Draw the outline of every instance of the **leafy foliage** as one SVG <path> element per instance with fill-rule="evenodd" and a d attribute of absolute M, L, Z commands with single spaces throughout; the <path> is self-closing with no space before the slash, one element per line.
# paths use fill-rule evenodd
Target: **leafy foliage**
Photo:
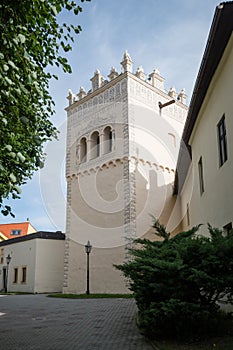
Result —
<path fill-rule="evenodd" d="M 11 195 L 14 199 L 19 197 L 21 190 L 19 186 L 32 176 L 33 172 L 43 165 L 43 143 L 57 136 L 57 131 L 49 119 L 54 112 L 54 103 L 48 89 L 50 79 L 58 77 L 49 73 L 47 68 L 54 65 L 62 68 L 64 72 L 71 73 L 71 68 L 66 58 L 62 56 L 61 51 L 67 52 L 72 49 L 71 45 L 74 40 L 73 36 L 81 31 L 81 27 L 67 24 L 59 25 L 56 16 L 64 9 L 71 11 L 77 16 L 83 9 L 74 1 L 62 0 L 25 0 L 21 1 L 9 0 L 2 0 L 0 6 L 0 42 L 1 46 L 0 61 L 0 137 L 1 141 L 0 156 L 0 208 L 3 215 L 12 214 L 10 206 L 4 206 L 3 200 Z"/>
<path fill-rule="evenodd" d="M 219 322 L 220 312 L 219 303 L 233 303 L 233 231 L 225 237 L 222 231 L 208 225 L 210 236 L 206 237 L 197 234 L 199 226 L 194 227 L 189 231 L 181 233 L 168 240 L 169 234 L 159 222 L 155 221 L 154 226 L 159 237 L 163 237 L 164 241 L 150 241 L 146 239 L 140 239 L 135 241 L 140 245 L 130 251 L 133 257 L 132 261 L 127 262 L 122 265 L 117 266 L 131 282 L 131 289 L 134 293 L 139 311 L 139 326 L 146 335 L 152 337 L 172 336 L 185 337 L 191 337 L 203 334 L 216 328 Z"/>

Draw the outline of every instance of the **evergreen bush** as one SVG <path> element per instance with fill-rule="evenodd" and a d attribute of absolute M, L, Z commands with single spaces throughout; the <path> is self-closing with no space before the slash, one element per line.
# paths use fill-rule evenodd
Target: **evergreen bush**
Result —
<path fill-rule="evenodd" d="M 138 324 L 142 332 L 151 338 L 168 337 L 195 338 L 217 330 L 221 321 L 220 303 L 233 303 L 233 231 L 224 236 L 224 232 L 208 225 L 209 237 L 198 234 L 199 225 L 188 231 L 180 233 L 171 238 L 165 227 L 155 220 L 153 225 L 155 232 L 161 239 L 156 241 L 151 241 L 147 239 L 139 239 L 135 241 L 136 245 L 131 251 L 132 260 L 117 266 L 131 282 L 130 287 L 134 294 L 138 308 Z"/>

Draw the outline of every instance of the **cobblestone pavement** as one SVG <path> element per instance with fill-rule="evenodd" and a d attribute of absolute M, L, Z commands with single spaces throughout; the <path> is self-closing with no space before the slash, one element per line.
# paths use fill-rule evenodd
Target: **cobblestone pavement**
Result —
<path fill-rule="evenodd" d="M 155 349 L 140 334 L 136 326 L 136 306 L 133 299 L 67 299 L 49 298 L 44 295 L 9 295 L 0 297 L 0 349 L 15 350 L 96 350 L 150 350 Z"/>

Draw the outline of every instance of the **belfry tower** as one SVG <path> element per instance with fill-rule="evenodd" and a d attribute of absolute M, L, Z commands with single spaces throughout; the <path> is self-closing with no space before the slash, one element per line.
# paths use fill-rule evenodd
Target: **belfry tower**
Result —
<path fill-rule="evenodd" d="M 64 266 L 64 293 L 83 293 L 86 289 L 86 256 L 84 246 L 89 239 L 92 246 L 90 257 L 90 290 L 94 293 L 122 293 L 128 291 L 124 279 L 119 271 L 114 268 L 112 264 L 120 264 L 128 258 L 128 248 L 135 237 L 153 237 L 151 233 L 151 214 L 158 218 L 172 230 L 176 229 L 175 220 L 171 220 L 174 203 L 172 189 L 179 145 L 187 110 L 185 103 L 186 96 L 183 89 L 178 95 L 173 87 L 167 94 L 164 87 L 164 81 L 158 70 L 154 70 L 148 78 L 141 66 L 133 74 L 133 61 L 126 50 L 121 63 L 122 70 L 120 74 L 112 67 L 107 81 L 97 69 L 91 79 L 92 87 L 87 93 L 81 86 L 76 98 L 71 91 L 68 96 L 69 104 L 67 111 L 68 124 L 67 129 L 67 149 L 66 168 L 67 190 L 67 213 L 66 244 Z"/>

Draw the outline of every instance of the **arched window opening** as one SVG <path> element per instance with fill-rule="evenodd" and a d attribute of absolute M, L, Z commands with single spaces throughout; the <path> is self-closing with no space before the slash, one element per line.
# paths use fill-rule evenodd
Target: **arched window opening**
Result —
<path fill-rule="evenodd" d="M 80 141 L 80 153 L 79 151 L 80 162 L 86 162 L 87 150 L 87 145 L 86 138 L 82 138 Z"/>
<path fill-rule="evenodd" d="M 172 141 L 172 144 L 175 148 L 176 146 L 176 136 L 174 134 L 170 133 L 167 134 L 171 137 Z"/>
<path fill-rule="evenodd" d="M 103 140 L 104 144 L 103 146 L 104 154 L 111 152 L 113 148 L 113 133 L 111 129 L 111 126 L 110 128 L 109 126 L 104 129 L 104 133 Z"/>
<path fill-rule="evenodd" d="M 99 134 L 97 131 L 95 132 L 91 135 L 91 159 L 95 158 L 100 156 L 100 139 Z"/>

